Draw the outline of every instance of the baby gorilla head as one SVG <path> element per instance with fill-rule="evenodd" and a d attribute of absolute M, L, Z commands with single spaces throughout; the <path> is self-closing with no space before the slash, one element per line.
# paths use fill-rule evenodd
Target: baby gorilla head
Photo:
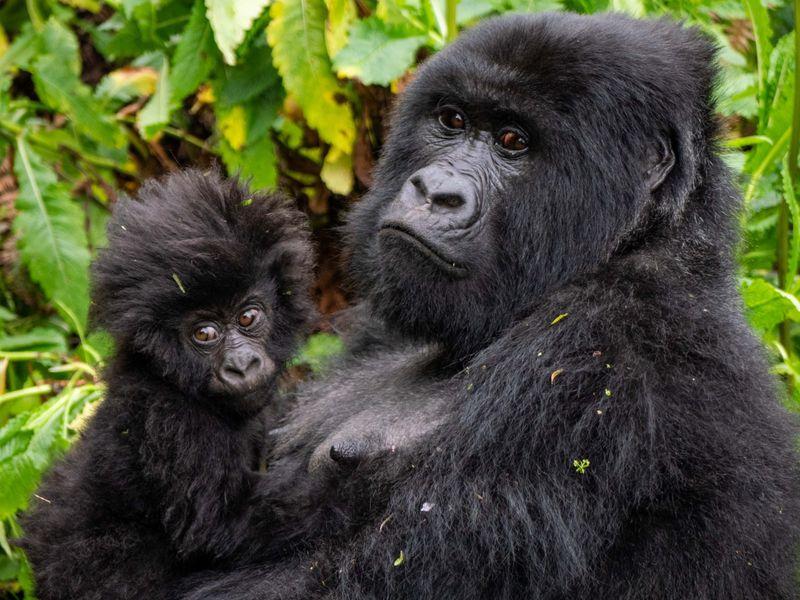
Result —
<path fill-rule="evenodd" d="M 121 199 L 109 227 L 109 247 L 101 252 L 93 268 L 92 322 L 108 330 L 116 341 L 119 361 L 133 360 L 149 366 L 156 375 L 200 401 L 210 402 L 218 410 L 248 415 L 261 408 L 267 397 L 265 391 L 293 350 L 298 333 L 314 312 L 308 294 L 311 261 L 308 235 L 303 215 L 281 196 L 253 194 L 235 180 L 224 180 L 216 170 L 205 172 L 191 170 L 143 185 L 136 199 Z"/>

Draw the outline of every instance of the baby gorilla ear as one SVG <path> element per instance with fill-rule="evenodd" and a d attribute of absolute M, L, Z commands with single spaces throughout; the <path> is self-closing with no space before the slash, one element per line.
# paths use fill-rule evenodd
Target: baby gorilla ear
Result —
<path fill-rule="evenodd" d="M 652 141 L 648 148 L 646 163 L 646 180 L 651 193 L 660 187 L 675 165 L 675 155 L 671 145 L 668 134 L 661 134 Z"/>

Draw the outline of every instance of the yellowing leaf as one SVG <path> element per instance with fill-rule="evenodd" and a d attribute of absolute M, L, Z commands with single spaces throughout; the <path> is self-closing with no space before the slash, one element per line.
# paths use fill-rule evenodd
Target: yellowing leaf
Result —
<path fill-rule="evenodd" d="M 230 65 L 234 65 L 237 61 L 235 51 L 244 39 L 253 22 L 269 4 L 269 0 L 205 0 L 207 11 L 206 16 L 211 25 L 216 43 L 223 56 L 225 62 Z"/>
<path fill-rule="evenodd" d="M 337 148 L 333 147 L 326 155 L 321 172 L 321 178 L 329 190 L 337 194 L 346 195 L 352 191 L 354 181 L 352 167 L 352 157 Z"/>
<path fill-rule="evenodd" d="M 352 22 L 356 19 L 357 14 L 355 5 L 353 0 L 325 0 L 326 7 L 328 12 L 328 17 L 325 30 L 325 40 L 329 56 L 335 57 L 340 50 L 347 44 L 348 38 L 348 31 Z"/>
<path fill-rule="evenodd" d="M 208 85 L 204 85 L 198 90 L 197 97 L 197 101 L 203 104 L 212 104 L 215 100 L 215 95 L 212 86 Z"/>
<path fill-rule="evenodd" d="M 221 116 L 219 121 L 218 126 L 223 135 L 233 149 L 237 151 L 243 147 L 246 141 L 247 126 L 245 110 L 241 105 L 233 106 L 230 111 Z"/>
<path fill-rule="evenodd" d="M 355 138 L 355 126 L 351 109 L 347 101 L 346 92 L 333 73 L 325 42 L 325 22 L 326 12 L 324 0 L 275 0 L 270 9 L 271 21 L 268 27 L 268 40 L 273 49 L 273 61 L 282 77 L 286 91 L 295 97 L 302 110 L 308 124 L 317 130 L 323 139 L 346 154 L 350 154 Z"/>
<path fill-rule="evenodd" d="M 401 550 L 399 555 L 393 562 L 393 566 L 397 567 L 402 566 L 405 562 L 405 555 L 403 550 Z"/>
<path fill-rule="evenodd" d="M 150 67 L 125 67 L 115 70 L 108 74 L 108 81 L 106 93 L 111 96 L 115 96 L 123 90 L 129 90 L 139 96 L 147 96 L 151 95 L 155 92 L 158 79 L 158 75 L 157 71 Z"/>

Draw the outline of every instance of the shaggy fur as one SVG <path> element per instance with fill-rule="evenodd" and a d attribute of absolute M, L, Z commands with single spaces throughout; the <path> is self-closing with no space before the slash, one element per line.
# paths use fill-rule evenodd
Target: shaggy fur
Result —
<path fill-rule="evenodd" d="M 330 446 L 347 438 L 381 447 L 296 524 L 307 529 L 306 549 L 283 557 L 265 557 L 261 565 L 203 575 L 189 598 L 453 599 L 776 600 L 797 598 L 793 578 L 800 524 L 800 487 L 793 421 L 781 405 L 760 344 L 746 324 L 736 286 L 734 256 L 739 198 L 718 154 L 714 113 L 714 47 L 700 32 L 665 21 L 637 21 L 619 16 L 542 15 L 504 17 L 479 25 L 426 63 L 401 97 L 372 191 L 350 215 L 351 270 L 363 294 L 361 340 L 327 377 L 307 389 L 288 419 L 267 476 L 281 490 L 321 465 Z M 505 162 L 487 149 L 472 163 L 488 221 L 472 253 L 461 256 L 469 276 L 452 279 L 410 248 L 380 243 L 377 225 L 411 175 L 428 164 L 449 163 L 454 135 L 439 133 L 435 110 L 443 103 L 456 105 L 479 126 L 500 114 L 530 131 L 532 147 L 526 156 Z M 666 138 L 677 160 L 664 181 L 652 190 L 641 168 L 658 137 Z M 463 143 L 482 144 L 479 134 Z"/>
<path fill-rule="evenodd" d="M 217 172 L 189 171 L 143 185 L 137 200 L 121 199 L 108 228 L 109 244 L 93 265 L 93 319 L 114 337 L 117 351 L 106 374 L 108 395 L 68 456 L 46 476 L 30 513 L 23 519 L 23 545 L 35 570 L 38 597 L 42 600 L 173 598 L 166 585 L 175 577 L 232 555 L 246 534 L 263 438 L 259 410 L 271 399 L 274 380 L 252 392 L 252 402 L 209 391 L 210 362 L 189 347 L 183 317 L 193 310 L 235 306 L 249 297 L 267 298 L 270 323 L 262 341 L 268 356 L 281 366 L 294 350 L 296 338 L 313 313 L 307 291 L 310 279 L 310 250 L 303 215 L 281 196 L 253 194 L 235 181 L 223 180 Z"/>

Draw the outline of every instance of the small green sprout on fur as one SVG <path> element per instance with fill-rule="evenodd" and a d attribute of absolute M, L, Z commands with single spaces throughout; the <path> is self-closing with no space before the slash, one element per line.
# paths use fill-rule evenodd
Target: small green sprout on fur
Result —
<path fill-rule="evenodd" d="M 186 295 L 186 290 L 182 282 L 177 273 L 173 273 L 172 276 L 173 279 L 177 285 L 182 294 Z"/>
<path fill-rule="evenodd" d="M 573 462 L 573 467 L 575 468 L 576 472 L 580 474 L 584 474 L 590 465 L 590 461 L 587 459 L 580 459 L 582 460 L 575 459 Z"/>
<path fill-rule="evenodd" d="M 241 202 L 240 204 L 242 207 L 246 207 L 252 205 L 254 200 L 252 199 L 254 198 L 250 197 Z"/>
<path fill-rule="evenodd" d="M 396 567 L 402 566 L 405 562 L 405 555 L 403 550 L 401 550 L 399 555 L 393 562 L 393 566 Z"/>
<path fill-rule="evenodd" d="M 604 395 L 607 397 L 611 397 L 612 395 L 612 393 L 610 389 L 606 388 L 604 391 Z"/>
<path fill-rule="evenodd" d="M 562 313 L 553 319 L 550 325 L 554 325 L 558 323 L 567 317 L 568 317 L 569 313 Z"/>

